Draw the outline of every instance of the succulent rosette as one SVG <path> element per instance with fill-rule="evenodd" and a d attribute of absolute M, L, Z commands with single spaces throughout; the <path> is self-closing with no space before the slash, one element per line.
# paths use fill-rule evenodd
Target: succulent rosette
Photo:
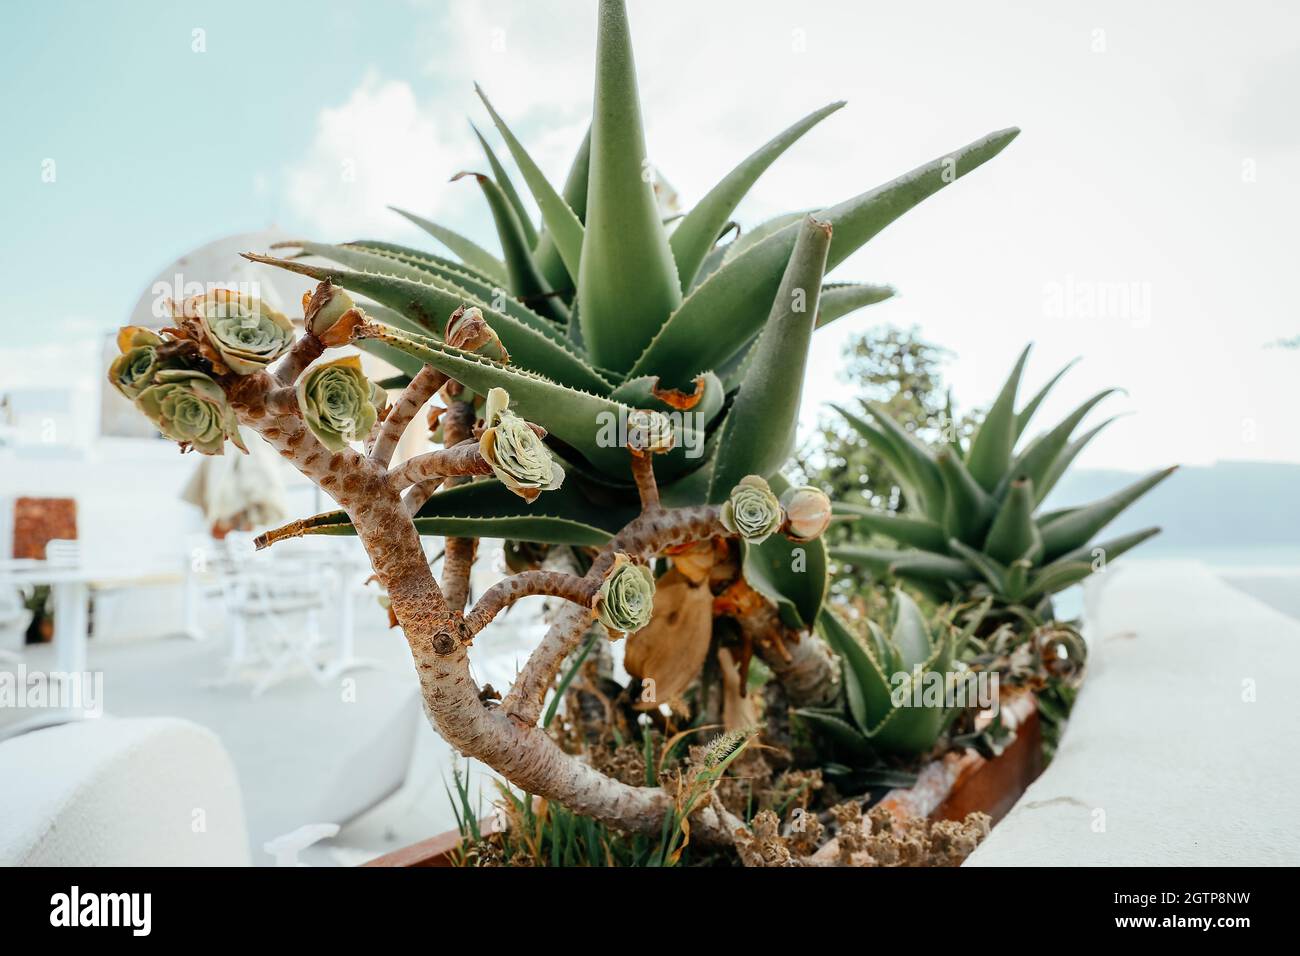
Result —
<path fill-rule="evenodd" d="M 610 570 L 593 600 L 593 607 L 600 622 L 612 632 L 627 633 L 638 631 L 649 623 L 653 610 L 655 590 L 655 580 L 650 568 L 633 562 L 626 554 L 618 553 Z"/>
<path fill-rule="evenodd" d="M 756 475 L 748 475 L 737 484 L 721 507 L 719 518 L 726 529 L 753 544 L 760 543 L 773 533 L 779 530 L 783 522 L 783 514 L 780 502 L 764 479 Z"/>
<path fill-rule="evenodd" d="M 154 372 L 153 383 L 139 393 L 136 404 L 165 437 L 189 446 L 204 454 L 219 455 L 224 453 L 224 443 L 227 438 L 243 451 L 247 451 L 240 437 L 237 419 L 220 386 L 205 373 L 184 369 L 161 369 Z"/>
<path fill-rule="evenodd" d="M 807 542 L 819 537 L 829 525 L 832 515 L 832 507 L 830 499 L 822 490 L 812 486 L 801 486 L 789 489 L 781 496 L 780 503 L 786 515 L 786 531 L 789 537 L 801 542 Z"/>
<path fill-rule="evenodd" d="M 121 353 L 110 365 L 109 381 L 123 396 L 132 401 L 136 400 L 141 392 L 153 384 L 154 377 L 160 366 L 156 348 L 164 342 L 161 337 L 149 329 L 136 326 L 127 326 L 118 331 L 117 345 Z"/>
<path fill-rule="evenodd" d="M 225 365 L 236 374 L 247 375 L 263 369 L 292 345 L 295 334 L 290 320 L 258 298 L 246 295 L 234 290 L 216 289 L 186 301 L 183 311 L 185 318 L 197 320 L 205 337 Z"/>
<path fill-rule="evenodd" d="M 668 452 L 673 448 L 676 440 L 672 422 L 666 415 L 652 410 L 636 409 L 627 414 L 627 433 L 629 446 L 638 451 L 651 454 L 659 454 Z"/>
<path fill-rule="evenodd" d="M 344 450 L 350 442 L 365 439 L 369 434 L 378 416 L 376 401 L 386 402 L 386 393 L 371 384 L 362 371 L 360 357 L 349 356 L 337 360 L 316 364 L 300 377 L 296 385 L 297 398 L 303 418 L 313 435 L 328 449 L 336 452 Z"/>
<path fill-rule="evenodd" d="M 480 452 L 499 480 L 512 491 L 531 503 L 543 491 L 556 490 L 564 480 L 564 470 L 554 459 L 534 428 L 509 409 L 509 395 L 503 388 L 493 388 L 488 392 L 484 410 L 484 428 L 480 440 Z"/>

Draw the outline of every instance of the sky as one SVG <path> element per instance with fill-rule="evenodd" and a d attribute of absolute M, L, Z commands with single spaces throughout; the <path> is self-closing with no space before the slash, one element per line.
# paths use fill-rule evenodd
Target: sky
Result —
<path fill-rule="evenodd" d="M 737 213 L 746 227 L 782 211 L 826 205 L 873 187 L 997 128 L 1020 126 L 1024 133 L 996 159 L 907 214 L 838 268 L 832 277 L 894 284 L 900 295 L 817 334 L 802 408 L 805 427 L 852 390 L 838 376 L 847 337 L 883 322 L 912 327 L 956 355 L 945 371 L 960 407 L 988 404 L 1024 343 L 1035 342 L 1025 382 L 1033 389 L 1073 357 L 1083 357 L 1040 412 L 1044 425 L 1102 387 L 1123 386 L 1107 413 L 1133 412 L 1088 447 L 1080 465 L 1128 470 L 1236 459 L 1300 462 L 1300 353 L 1267 346 L 1300 334 L 1295 288 L 1300 204 L 1300 6 L 1293 3 L 890 3 L 629 0 L 650 158 L 690 206 L 739 159 L 800 116 L 838 98 L 849 101 L 769 170 Z M 471 182 L 447 182 L 456 171 L 483 167 L 467 120 L 490 126 L 472 93 L 477 79 L 547 173 L 560 180 L 589 117 L 594 47 L 592 0 L 378 0 L 374 2 L 62 2 L 0 5 L 1 64 L 0 235 L 0 390 L 100 374 L 93 366 L 101 334 L 121 324 L 156 273 L 186 251 L 220 236 L 269 228 L 329 241 L 377 237 L 435 248 L 386 206 L 409 207 L 490 243 L 491 223 Z"/>

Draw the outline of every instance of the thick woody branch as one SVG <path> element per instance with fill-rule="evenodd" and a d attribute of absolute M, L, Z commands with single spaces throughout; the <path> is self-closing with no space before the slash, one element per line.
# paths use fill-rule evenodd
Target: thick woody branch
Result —
<path fill-rule="evenodd" d="M 322 355 L 326 347 L 325 343 L 309 330 L 304 335 L 297 339 L 291 348 L 276 365 L 272 374 L 276 383 L 282 386 L 292 386 L 309 365 Z"/>
<path fill-rule="evenodd" d="M 617 553 L 648 559 L 670 547 L 729 534 L 718 519 L 718 508 L 713 505 L 668 510 L 658 509 L 634 519 L 604 547 L 593 562 L 585 577 L 589 585 L 598 588 L 613 565 Z M 503 709 L 522 722 L 531 725 L 540 717 L 543 701 L 567 657 L 578 645 L 591 623 L 590 610 L 573 605 L 564 608 L 523 667 L 502 704 Z"/>
<path fill-rule="evenodd" d="M 450 537 L 446 539 L 443 562 L 443 588 L 450 606 L 458 613 L 463 610 L 469 596 L 469 580 L 477 544 L 476 539 L 468 538 Z M 452 401 L 441 417 L 441 421 L 444 443 L 447 451 L 455 451 L 461 443 L 478 454 L 478 461 L 482 461 L 477 445 L 469 441 L 472 435 L 476 414 L 472 402 Z M 446 484 L 451 486 L 460 484 L 469 479 L 464 475 L 455 475 L 446 479 Z"/>
<path fill-rule="evenodd" d="M 530 570 L 515 574 L 495 584 L 485 592 L 465 619 L 466 630 L 472 635 L 477 634 L 503 610 L 524 597 L 533 596 L 550 596 L 564 599 L 589 609 L 601 581 L 562 572 L 542 570 Z M 592 617 L 588 609 L 587 616 Z"/>
<path fill-rule="evenodd" d="M 660 498 L 656 480 L 653 469 L 653 459 L 650 453 L 631 450 L 631 468 L 638 492 L 643 512 L 651 511 L 660 508 Z"/>
<path fill-rule="evenodd" d="M 410 488 L 403 498 L 404 507 L 408 515 L 414 517 L 424 505 L 441 486 L 444 482 L 444 478 L 439 477 L 419 481 Z"/>
<path fill-rule="evenodd" d="M 530 655 L 500 707 L 521 725 L 530 727 L 536 724 L 541 715 L 546 694 L 553 684 L 567 657 L 578 645 L 592 625 L 590 610 L 574 604 L 566 604 L 559 612 L 539 644 Z"/>
<path fill-rule="evenodd" d="M 426 453 L 413 457 L 390 472 L 389 482 L 394 491 L 399 491 L 429 479 L 440 479 L 492 474 L 492 470 L 481 454 L 477 443 L 470 439 L 453 447 Z"/>
<path fill-rule="evenodd" d="M 384 465 L 388 464 L 404 432 L 419 410 L 447 381 L 446 375 L 426 364 L 412 379 L 385 418 L 369 455 L 370 459 Z"/>

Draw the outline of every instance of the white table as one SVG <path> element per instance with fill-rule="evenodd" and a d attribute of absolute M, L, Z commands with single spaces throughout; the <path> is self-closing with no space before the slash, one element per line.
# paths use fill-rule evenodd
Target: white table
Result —
<path fill-rule="evenodd" d="M 0 569 L 0 586 L 17 588 L 44 585 L 50 586 L 54 618 L 55 672 L 71 675 L 84 673 L 86 669 L 89 628 L 88 604 L 91 590 L 121 587 L 133 587 L 181 583 L 181 576 L 176 572 L 154 571 L 142 572 L 100 567 L 59 565 L 40 560 L 17 559 L 4 562 Z"/>

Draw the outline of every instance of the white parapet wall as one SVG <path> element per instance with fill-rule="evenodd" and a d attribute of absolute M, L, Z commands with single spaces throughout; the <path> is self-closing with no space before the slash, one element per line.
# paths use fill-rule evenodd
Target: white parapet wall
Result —
<path fill-rule="evenodd" d="M 1300 832 L 1295 813 L 1300 785 L 1300 743 L 1295 726 L 1295 664 L 1300 648 L 1300 623 L 1229 585 L 1201 563 L 1189 561 L 1127 561 L 1095 576 L 1088 592 L 1086 630 L 1090 648 L 1089 671 L 1056 759 L 964 865 L 1300 865 Z"/>

